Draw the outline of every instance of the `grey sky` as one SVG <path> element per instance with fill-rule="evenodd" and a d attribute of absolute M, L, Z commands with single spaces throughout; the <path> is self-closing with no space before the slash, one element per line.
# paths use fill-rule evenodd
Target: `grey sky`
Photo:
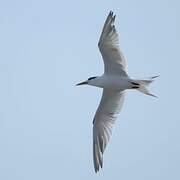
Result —
<path fill-rule="evenodd" d="M 110 179 L 137 180 L 180 180 L 180 144 L 179 97 L 180 87 L 179 83 L 180 51 L 180 4 L 178 0 L 155 0 L 149 1 L 139 0 L 85 1 L 64 1 L 54 0 L 50 1 L 38 0 L 25 1 L 21 0 L 8 0 L 0 2 L 0 102 L 0 179 L 4 180 L 75 179 L 91 179 L 106 180 Z M 151 86 L 151 91 L 160 98 L 155 99 L 136 92 L 128 91 L 123 109 L 118 119 L 110 142 L 105 153 L 103 170 L 96 175 L 93 170 L 92 153 L 92 120 L 101 96 L 101 89 L 89 87 L 73 87 L 76 83 L 95 75 L 101 75 L 103 71 L 103 64 L 97 46 L 98 39 L 105 19 L 110 10 L 114 11 L 117 16 L 116 23 L 120 38 L 121 47 L 128 62 L 128 71 L 131 76 L 139 78 L 155 75 L 161 75 Z"/>

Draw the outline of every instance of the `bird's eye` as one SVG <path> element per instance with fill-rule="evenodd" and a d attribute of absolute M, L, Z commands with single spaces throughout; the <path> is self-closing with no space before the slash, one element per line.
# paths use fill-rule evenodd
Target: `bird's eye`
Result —
<path fill-rule="evenodd" d="M 92 77 L 88 78 L 88 80 L 91 80 L 97 78 L 95 77 Z"/>

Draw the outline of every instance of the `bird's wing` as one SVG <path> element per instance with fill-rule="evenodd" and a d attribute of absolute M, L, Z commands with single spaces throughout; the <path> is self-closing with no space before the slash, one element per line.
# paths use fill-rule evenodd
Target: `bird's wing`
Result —
<path fill-rule="evenodd" d="M 124 76 L 127 76 L 126 69 L 126 61 L 119 47 L 119 41 L 117 32 L 114 24 L 115 20 L 115 16 L 111 10 L 106 20 L 99 40 L 98 46 L 103 58 L 105 71 L 106 74 L 116 74 Z"/>
<path fill-rule="evenodd" d="M 93 122 L 93 152 L 94 164 L 95 172 L 99 171 L 100 166 L 102 169 L 103 159 L 103 154 L 110 137 L 113 125 L 114 124 L 118 114 L 120 111 L 123 104 L 124 98 L 124 92 L 122 91 L 112 91 L 104 89 L 103 92 L 102 96 L 101 101 L 95 115 Z"/>

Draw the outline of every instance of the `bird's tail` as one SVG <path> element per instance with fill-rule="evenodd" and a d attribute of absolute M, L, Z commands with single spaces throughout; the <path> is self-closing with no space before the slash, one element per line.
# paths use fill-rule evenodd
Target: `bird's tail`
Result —
<path fill-rule="evenodd" d="M 149 84 L 153 82 L 155 78 L 159 77 L 160 76 L 154 76 L 147 79 L 141 80 L 135 80 L 132 82 L 133 86 L 132 88 L 134 88 L 143 93 L 147 95 L 153 96 L 154 97 L 158 97 L 154 95 L 149 92 L 148 88 L 147 88 Z"/>

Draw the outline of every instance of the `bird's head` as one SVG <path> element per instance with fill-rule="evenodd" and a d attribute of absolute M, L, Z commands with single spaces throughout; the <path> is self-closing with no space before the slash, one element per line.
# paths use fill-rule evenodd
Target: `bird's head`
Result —
<path fill-rule="evenodd" d="M 98 77 L 91 77 L 87 79 L 87 80 L 80 83 L 76 84 L 76 86 L 82 85 L 86 85 L 91 83 Z"/>

